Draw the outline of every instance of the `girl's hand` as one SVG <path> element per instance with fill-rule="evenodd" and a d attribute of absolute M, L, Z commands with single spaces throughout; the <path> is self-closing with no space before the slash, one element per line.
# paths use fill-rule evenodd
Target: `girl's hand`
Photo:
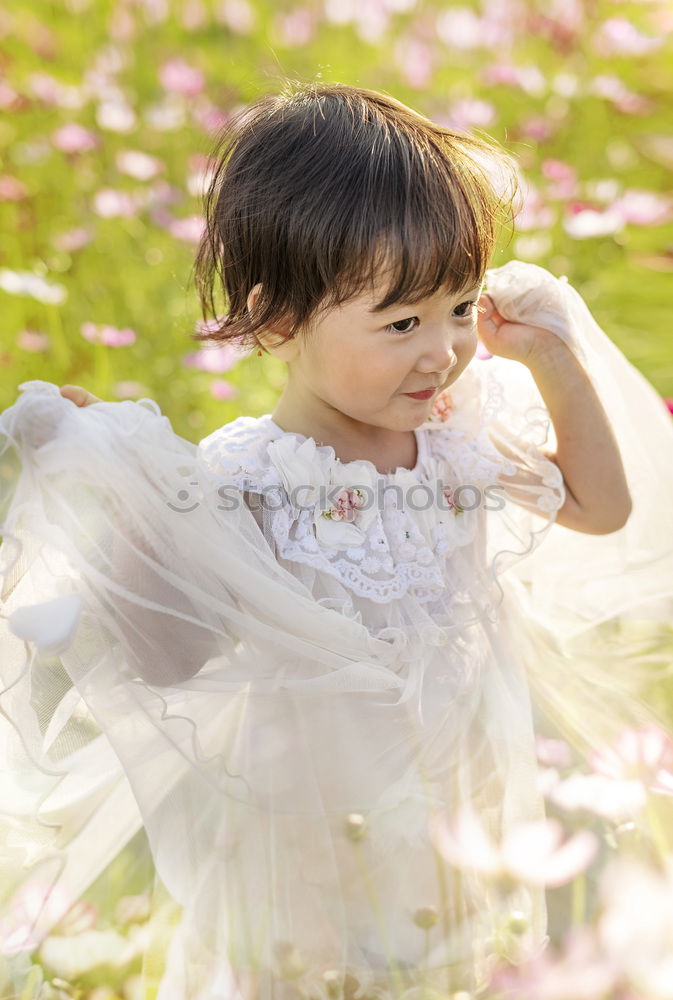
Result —
<path fill-rule="evenodd" d="M 481 341 L 488 352 L 494 355 L 521 362 L 530 367 L 542 356 L 552 351 L 563 350 L 565 346 L 562 340 L 555 334 L 545 328 L 506 320 L 498 311 L 489 295 L 483 294 L 478 303 L 478 333 Z"/>
<path fill-rule="evenodd" d="M 84 407 L 97 402 L 101 402 L 101 399 L 95 396 L 82 387 L 74 385 L 67 384 L 60 387 L 60 392 L 63 397 L 70 400 L 80 407 Z"/>

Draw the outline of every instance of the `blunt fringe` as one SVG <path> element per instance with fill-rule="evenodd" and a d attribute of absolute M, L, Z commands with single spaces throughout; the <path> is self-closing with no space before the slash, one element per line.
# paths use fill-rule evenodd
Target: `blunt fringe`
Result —
<path fill-rule="evenodd" d="M 205 227 L 192 268 L 207 332 L 193 334 L 191 339 L 218 342 L 236 341 L 242 349 L 256 347 L 260 333 L 272 331 L 282 340 L 296 336 L 321 312 L 370 290 L 383 277 L 389 282 L 383 298 L 375 305 L 378 312 L 400 302 L 412 304 L 443 289 L 457 295 L 481 282 L 489 265 L 501 226 L 509 221 L 520 188 L 515 159 L 494 141 L 436 124 L 395 99 L 376 91 L 347 85 L 287 82 L 281 93 L 267 95 L 233 114 L 216 139 L 213 174 L 204 198 Z M 258 282 L 263 287 L 252 311 L 247 310 L 248 294 Z M 218 312 L 216 296 L 223 295 L 223 312 Z"/>

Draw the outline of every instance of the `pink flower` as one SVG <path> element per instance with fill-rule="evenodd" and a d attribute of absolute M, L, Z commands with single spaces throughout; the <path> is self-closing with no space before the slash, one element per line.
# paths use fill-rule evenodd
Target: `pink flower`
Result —
<path fill-rule="evenodd" d="M 450 119 L 453 128 L 467 130 L 475 126 L 484 127 L 492 125 L 497 119 L 496 107 L 490 102 L 481 99 L 468 97 L 455 101 L 450 108 Z"/>
<path fill-rule="evenodd" d="M 105 188 L 98 191 L 94 196 L 93 209 L 97 215 L 106 218 L 119 217 L 133 217 L 138 214 L 139 206 L 137 199 L 127 192 Z"/>
<path fill-rule="evenodd" d="M 0 108 L 12 110 L 18 110 L 21 100 L 19 93 L 5 80 L 0 80 Z"/>
<path fill-rule="evenodd" d="M 541 142 L 545 142 L 552 137 L 559 127 L 557 122 L 553 121 L 549 116 L 541 115 L 531 115 L 522 119 L 517 130 L 521 136 Z"/>
<path fill-rule="evenodd" d="M 0 176 L 0 201 L 19 201 L 27 197 L 28 193 L 28 189 L 22 181 L 12 175 L 6 174 Z"/>
<path fill-rule="evenodd" d="M 80 107 L 83 102 L 76 88 L 65 86 L 49 74 L 43 73 L 33 73 L 28 76 L 28 86 L 30 93 L 45 105 L 65 107 L 74 106 Z"/>
<path fill-rule="evenodd" d="M 124 380 L 116 383 L 113 387 L 114 394 L 120 399 L 137 399 L 141 397 L 149 395 L 149 390 L 146 385 L 140 382 L 132 380 Z"/>
<path fill-rule="evenodd" d="M 194 327 L 195 332 L 204 333 L 215 333 L 220 327 L 222 323 L 228 314 L 223 314 L 215 318 L 208 320 L 197 320 Z"/>
<path fill-rule="evenodd" d="M 141 151 L 131 150 L 126 150 L 116 153 L 116 165 L 120 171 L 141 181 L 149 180 L 155 177 L 164 170 L 164 165 L 160 160 Z"/>
<path fill-rule="evenodd" d="M 0 955 L 13 955 L 33 951 L 40 943 L 32 935 L 32 931 L 41 916 L 46 912 L 48 921 L 61 919 L 74 902 L 65 889 L 55 887 L 51 884 L 34 879 L 20 887 L 12 898 L 0 923 Z"/>
<path fill-rule="evenodd" d="M 673 200 L 668 197 L 663 197 L 651 191 L 634 189 L 628 189 L 611 205 L 611 210 L 618 213 L 626 223 L 644 226 L 653 226 L 660 225 L 669 221 L 673 218 Z"/>
<path fill-rule="evenodd" d="M 232 344 L 226 344 L 214 349 L 208 348 L 186 355 L 183 359 L 183 366 L 188 367 L 194 367 L 207 372 L 220 373 L 230 370 L 240 359 L 241 355 Z"/>
<path fill-rule="evenodd" d="M 113 347 L 120 347 L 127 346 L 134 343 L 136 339 L 136 333 L 130 328 L 126 328 L 120 329 L 110 325 L 98 325 L 91 322 L 86 322 L 81 325 L 81 333 L 84 338 L 93 343 L 100 343 L 106 346 Z"/>
<path fill-rule="evenodd" d="M 93 238 L 93 234 L 92 230 L 86 227 L 76 227 L 56 235 L 52 241 L 54 248 L 62 252 L 73 252 L 80 249 L 90 243 Z"/>
<path fill-rule="evenodd" d="M 577 210 L 575 206 L 571 206 L 569 211 L 562 220 L 563 230 L 574 239 L 582 239 L 605 235 L 609 235 L 620 231 L 625 225 L 622 215 L 610 207 L 604 210 L 599 210 L 589 207 L 583 207 Z"/>
<path fill-rule="evenodd" d="M 671 414 L 673 414 L 673 398 L 664 397 L 664 402 L 668 409 Z"/>
<path fill-rule="evenodd" d="M 549 158 L 542 161 L 542 174 L 553 183 L 547 186 L 547 196 L 557 198 L 568 198 L 577 196 L 579 187 L 575 168 L 559 159 Z"/>
<path fill-rule="evenodd" d="M 519 823 L 508 830 L 500 844 L 494 843 L 480 824 L 477 815 L 469 805 L 464 805 L 454 819 L 434 818 L 430 823 L 432 840 L 441 855 L 458 868 L 477 871 L 490 880 L 511 886 L 523 883 L 539 886 L 558 887 L 571 881 L 588 867 L 598 852 L 599 840 L 590 830 L 582 830 L 561 843 L 564 831 L 561 822 L 553 817 L 536 821 Z"/>
<path fill-rule="evenodd" d="M 201 197 L 205 192 L 209 185 L 216 167 L 216 161 L 211 157 L 201 154 L 196 154 L 188 157 L 188 163 L 187 188 L 190 194 L 195 197 Z"/>
<path fill-rule="evenodd" d="M 96 134 L 77 123 L 70 123 L 63 126 L 52 134 L 52 142 L 55 147 L 65 153 L 81 153 L 90 151 L 97 147 L 99 143 Z"/>
<path fill-rule="evenodd" d="M 215 9 L 215 16 L 218 22 L 225 25 L 238 34 L 250 34 L 255 24 L 255 11 L 247 0 L 220 0 Z"/>
<path fill-rule="evenodd" d="M 453 488 L 448 487 L 442 490 L 443 495 L 448 505 L 454 512 L 457 515 L 463 512 L 463 509 L 455 501 Z"/>
<path fill-rule="evenodd" d="M 550 946 L 527 960 L 515 965 L 503 962 L 496 967 L 490 983 L 496 994 L 523 1000 L 592 1000 L 618 996 L 623 1000 L 635 1000 L 635 997 L 612 991 L 620 984 L 620 966 L 604 955 L 595 928 L 584 926 L 572 927 L 564 937 L 562 950 Z"/>
<path fill-rule="evenodd" d="M 454 406 L 449 393 L 445 391 L 439 394 L 434 403 L 428 419 L 435 422 L 443 422 L 447 421 L 454 410 Z"/>
<path fill-rule="evenodd" d="M 47 334 L 37 331 L 27 329 L 20 332 L 17 337 L 17 343 L 20 348 L 27 351 L 38 353 L 48 350 L 50 342 Z"/>
<path fill-rule="evenodd" d="M 646 806 L 646 794 L 642 782 L 638 780 L 620 780 L 596 773 L 587 775 L 577 773 L 556 782 L 548 791 L 549 800 L 568 812 L 585 812 L 591 815 L 602 817 L 616 823 L 629 821 Z"/>
<path fill-rule="evenodd" d="M 183 28 L 187 31 L 196 31 L 206 26 L 208 22 L 209 13 L 200 0 L 185 0 L 180 16 L 180 22 Z"/>
<path fill-rule="evenodd" d="M 430 84 L 434 68 L 433 64 L 432 51 L 429 45 L 421 40 L 411 37 L 399 40 L 395 47 L 395 59 L 402 75 L 411 86 L 417 89 L 422 89 Z"/>
<path fill-rule="evenodd" d="M 547 84 L 541 72 L 534 66 L 521 67 L 505 63 L 496 63 L 487 67 L 483 72 L 483 77 L 485 84 L 493 86 L 508 86 L 517 87 L 534 96 L 540 96 L 546 92 Z"/>
<path fill-rule="evenodd" d="M 238 395 L 238 390 L 233 384 L 223 379 L 215 378 L 210 384 L 210 390 L 212 397 L 218 400 L 223 400 L 233 398 Z"/>
<path fill-rule="evenodd" d="M 199 102 L 194 104 L 190 107 L 191 117 L 195 124 L 205 132 L 209 134 L 217 133 L 230 119 L 229 114 L 206 99 L 202 98 Z"/>
<path fill-rule="evenodd" d="M 602 56 L 623 55 L 640 55 L 655 51 L 663 45 L 664 38 L 649 37 L 642 34 L 628 18 L 611 18 L 604 22 L 595 36 L 593 42 L 595 48 Z"/>
<path fill-rule="evenodd" d="M 520 231 L 527 231 L 547 228 L 554 224 L 556 216 L 555 210 L 544 201 L 540 192 L 532 183 L 525 181 L 522 193 L 522 204 L 516 216 L 516 228 Z"/>
<path fill-rule="evenodd" d="M 171 219 L 166 226 L 167 231 L 174 237 L 183 241 L 193 243 L 199 243 L 205 227 L 205 220 L 203 216 L 195 214 L 181 219 Z"/>
<path fill-rule="evenodd" d="M 362 490 L 350 488 L 343 488 L 337 495 L 335 505 L 326 511 L 322 511 L 323 517 L 337 521 L 353 522 L 356 515 L 356 511 L 362 507 L 365 501 L 365 496 Z"/>
<path fill-rule="evenodd" d="M 172 185 L 164 179 L 158 179 L 149 187 L 150 203 L 154 206 L 158 205 L 177 204 L 184 199 L 183 191 Z"/>
<path fill-rule="evenodd" d="M 609 101 L 622 113 L 634 115 L 646 115 L 652 110 L 652 102 L 645 96 L 629 89 L 624 82 L 618 76 L 607 74 L 599 74 L 593 79 L 588 89 L 588 93 L 604 98 Z"/>
<path fill-rule="evenodd" d="M 465 51 L 485 46 L 489 43 L 484 31 L 484 25 L 476 13 L 470 7 L 452 7 L 438 16 L 436 27 L 437 35 L 446 45 L 453 49 L 465 50 Z"/>
<path fill-rule="evenodd" d="M 536 736 L 536 753 L 538 761 L 543 764 L 553 767 L 569 767 L 572 762 L 572 757 L 569 745 L 566 741 L 559 739 L 553 739 Z"/>
<path fill-rule="evenodd" d="M 639 779 L 653 792 L 666 795 L 673 795 L 673 741 L 667 732 L 655 726 L 646 726 L 635 730 L 624 730 L 618 737 L 613 747 L 607 746 L 591 753 L 588 759 L 591 766 L 595 772 L 619 780 Z"/>
<path fill-rule="evenodd" d="M 131 132 L 136 124 L 136 115 L 133 109 L 124 98 L 120 99 L 115 96 L 109 99 L 103 100 L 98 106 L 96 113 L 96 121 L 100 128 L 110 131 L 122 133 Z"/>
<path fill-rule="evenodd" d="M 315 34 L 315 16 L 311 10 L 299 8 L 279 17 L 276 29 L 283 44 L 287 46 L 298 46 L 308 44 Z"/>
<path fill-rule="evenodd" d="M 175 59 L 164 63 L 159 72 L 160 81 L 165 90 L 191 97 L 197 96 L 204 90 L 205 81 L 202 72 L 181 59 Z"/>

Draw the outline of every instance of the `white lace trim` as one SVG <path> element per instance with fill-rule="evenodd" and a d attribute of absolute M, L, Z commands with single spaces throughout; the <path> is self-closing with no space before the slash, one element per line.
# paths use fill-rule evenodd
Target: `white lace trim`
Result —
<path fill-rule="evenodd" d="M 411 592 L 419 602 L 428 602 L 447 592 L 447 561 L 454 551 L 473 542 L 480 507 L 456 512 L 432 504 L 426 511 L 399 505 L 392 490 L 385 490 L 382 504 L 371 514 L 359 544 L 324 545 L 315 534 L 315 505 L 292 506 L 282 475 L 273 460 L 273 442 L 283 437 L 285 445 L 291 445 L 290 456 L 311 441 L 315 456 L 327 471 L 335 464 L 343 477 L 351 467 L 361 473 L 365 470 L 388 487 L 396 484 L 409 488 L 414 483 L 426 485 L 417 506 L 426 506 L 429 496 L 428 485 L 437 497 L 442 485 L 454 487 L 468 484 L 480 490 L 497 482 L 499 474 L 513 474 L 516 466 L 502 457 L 486 438 L 478 442 L 470 438 L 466 427 L 429 423 L 416 430 L 420 453 L 414 470 L 399 468 L 393 473 L 381 474 L 368 462 L 341 463 L 330 446 L 317 447 L 311 439 L 280 430 L 267 415 L 257 418 L 242 416 L 214 432 L 199 444 L 207 467 L 220 484 L 246 492 L 248 504 L 267 506 L 261 523 L 267 527 L 267 539 L 281 558 L 309 566 L 336 577 L 348 590 L 378 603 L 385 603 Z"/>

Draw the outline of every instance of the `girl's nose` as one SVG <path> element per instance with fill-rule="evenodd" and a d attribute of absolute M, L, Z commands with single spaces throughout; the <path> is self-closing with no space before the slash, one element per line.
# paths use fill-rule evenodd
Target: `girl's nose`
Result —
<path fill-rule="evenodd" d="M 432 349 L 428 350 L 417 366 L 419 371 L 431 372 L 446 373 L 458 364 L 458 358 L 452 342 L 448 337 L 438 338 Z"/>

